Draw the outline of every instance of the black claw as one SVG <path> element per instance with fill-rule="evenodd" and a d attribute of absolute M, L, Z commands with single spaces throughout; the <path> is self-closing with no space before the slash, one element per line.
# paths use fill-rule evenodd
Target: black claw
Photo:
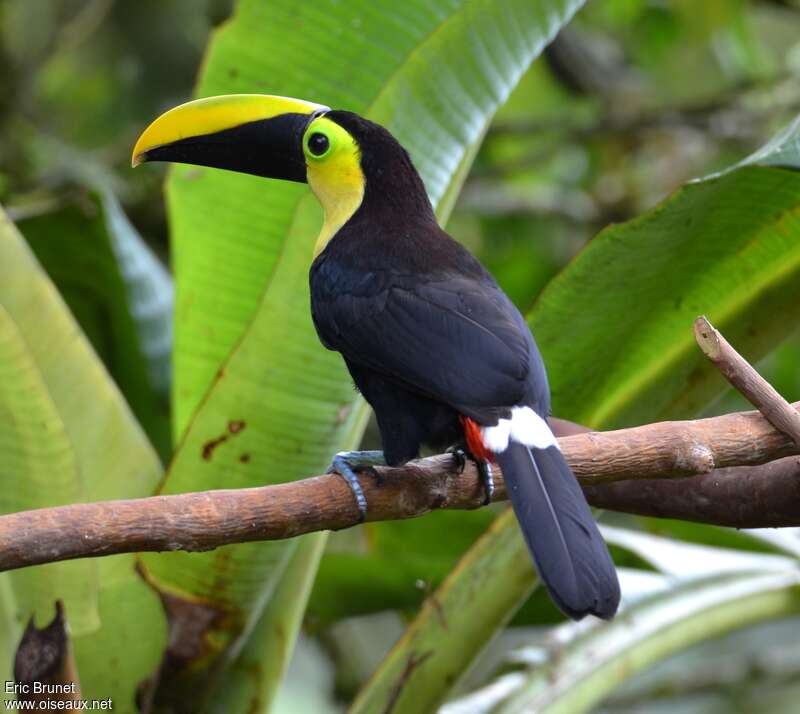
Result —
<path fill-rule="evenodd" d="M 495 488 L 492 467 L 489 461 L 483 460 L 479 460 L 477 463 L 477 467 L 480 479 L 484 489 L 485 496 L 482 505 L 485 506 L 491 503 Z"/>
<path fill-rule="evenodd" d="M 453 456 L 453 466 L 455 473 L 462 474 L 466 466 L 467 458 L 466 452 L 461 447 L 449 447 L 446 452 Z"/>

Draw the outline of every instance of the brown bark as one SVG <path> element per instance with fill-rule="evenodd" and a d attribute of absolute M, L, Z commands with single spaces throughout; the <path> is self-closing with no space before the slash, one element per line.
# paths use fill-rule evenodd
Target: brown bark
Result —
<path fill-rule="evenodd" d="M 584 491 L 590 503 L 596 507 L 639 515 L 678 519 L 739 528 L 800 526 L 800 457 L 791 456 L 758 466 L 721 468 L 710 473 L 679 480 L 640 479 L 599 485 L 584 485 Z"/>
<path fill-rule="evenodd" d="M 694 328 L 696 341 L 706 357 L 711 361 L 737 390 L 779 431 L 791 437 L 796 445 L 800 447 L 800 413 L 781 396 L 728 342 L 703 315 L 695 319 Z"/>
<path fill-rule="evenodd" d="M 756 411 L 692 421 L 660 423 L 611 432 L 579 433 L 559 439 L 562 450 L 595 505 L 611 509 L 713 522 L 740 527 L 800 525 L 800 501 L 793 466 L 757 466 L 799 452 L 792 440 L 777 431 Z M 341 477 L 328 475 L 259 488 L 216 491 L 66 506 L 0 516 L 0 571 L 53 561 L 126 552 L 176 550 L 200 551 L 238 542 L 288 538 L 313 531 L 342 529 L 356 524 L 359 516 L 351 493 Z M 376 521 L 414 517 L 439 508 L 471 509 L 479 506 L 483 495 L 472 464 L 461 474 L 453 474 L 453 457 L 444 454 L 411 463 L 401 468 L 378 469 L 379 480 L 365 474 L 360 478 L 369 504 L 367 520 Z M 506 499 L 502 476 L 498 471 L 495 500 Z M 678 482 L 663 479 L 705 475 Z M 558 432 L 570 427 L 560 421 Z"/>

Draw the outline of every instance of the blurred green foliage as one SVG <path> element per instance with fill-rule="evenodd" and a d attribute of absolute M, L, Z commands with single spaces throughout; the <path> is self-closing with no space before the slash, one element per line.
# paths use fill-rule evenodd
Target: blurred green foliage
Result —
<path fill-rule="evenodd" d="M 161 199 L 161 180 L 156 172 L 129 172 L 130 149 L 141 127 L 166 108 L 189 98 L 210 28 L 225 19 L 232 9 L 232 0 L 139 0 L 132 2 L 109 0 L 6 0 L 0 4 L 0 154 L 0 201 L 16 210 L 41 211 L 70 184 L 111 187 L 125 200 L 126 207 L 144 233 L 160 244 L 162 256 L 166 249 L 166 230 Z"/>

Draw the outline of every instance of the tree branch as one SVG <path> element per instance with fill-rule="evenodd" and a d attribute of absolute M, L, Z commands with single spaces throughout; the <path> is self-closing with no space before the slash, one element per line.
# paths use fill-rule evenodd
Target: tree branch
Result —
<path fill-rule="evenodd" d="M 758 466 L 723 468 L 687 479 L 675 480 L 640 479 L 599 485 L 584 485 L 584 493 L 594 507 L 640 515 L 677 519 L 737 528 L 787 527 L 800 525 L 800 458 L 792 456 Z"/>
<path fill-rule="evenodd" d="M 783 471 L 776 466 L 733 470 L 727 467 L 757 466 L 799 452 L 790 438 L 776 430 L 756 411 L 685 422 L 666 422 L 609 432 L 591 432 L 562 437 L 559 442 L 566 458 L 589 494 L 589 502 L 605 508 L 721 523 L 739 527 L 800 525 L 800 494 L 796 479 L 796 460 Z M 359 522 L 351 491 L 339 476 L 325 475 L 279 485 L 72 505 L 0 516 L 0 571 L 54 561 L 127 552 L 177 550 L 200 551 L 238 542 L 283 539 L 315 531 L 344 529 Z M 474 468 L 470 463 L 461 475 L 453 473 L 453 457 L 441 455 L 410 463 L 402 468 L 378 468 L 379 480 L 365 474 L 360 480 L 369 504 L 367 520 L 376 521 L 415 517 L 439 508 L 472 509 L 480 506 L 483 494 Z M 504 483 L 497 470 L 495 500 L 506 499 Z M 706 474 L 681 483 L 654 480 L 693 476 Z M 649 492 L 646 500 L 639 489 Z"/>
<path fill-rule="evenodd" d="M 800 413 L 781 396 L 728 342 L 703 315 L 695 319 L 694 328 L 695 338 L 703 353 L 741 394 L 751 402 L 776 429 L 790 437 L 800 448 Z"/>

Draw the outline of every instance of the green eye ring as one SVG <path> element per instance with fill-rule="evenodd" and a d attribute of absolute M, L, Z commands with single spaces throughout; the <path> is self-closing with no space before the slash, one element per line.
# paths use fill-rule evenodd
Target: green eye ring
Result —
<path fill-rule="evenodd" d="M 333 136 L 317 127 L 314 127 L 307 132 L 304 138 L 304 152 L 310 159 L 319 160 L 323 159 L 333 151 L 335 144 L 335 140 Z"/>

